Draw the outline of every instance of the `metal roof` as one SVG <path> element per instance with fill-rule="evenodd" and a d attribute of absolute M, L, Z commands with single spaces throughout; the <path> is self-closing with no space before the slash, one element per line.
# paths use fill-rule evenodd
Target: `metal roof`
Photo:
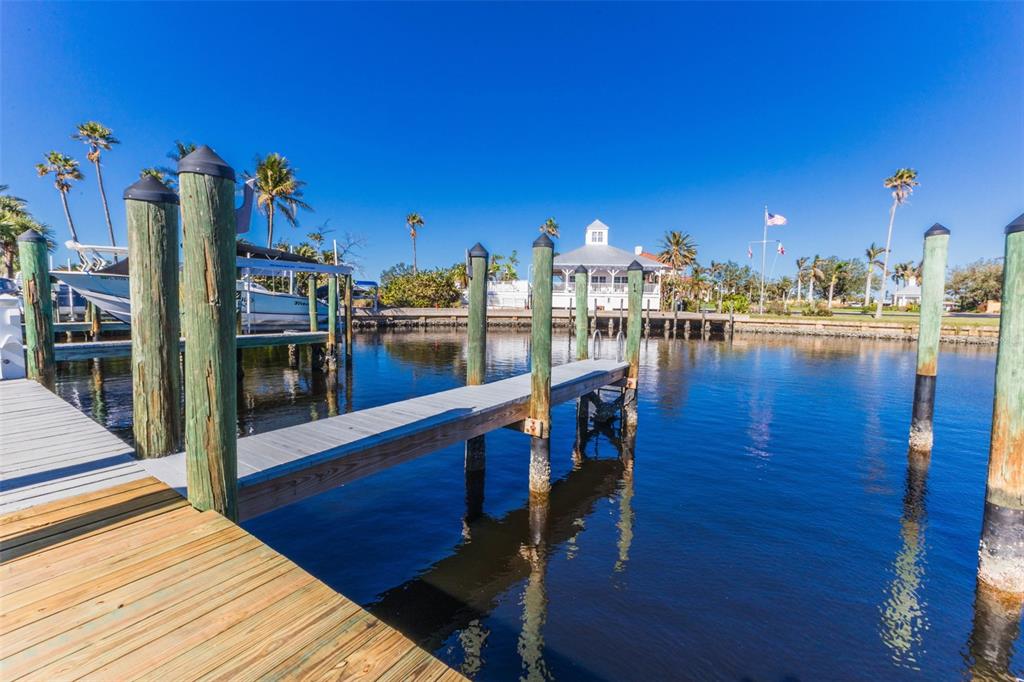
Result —
<path fill-rule="evenodd" d="M 638 256 L 634 253 L 605 244 L 588 244 L 571 251 L 559 255 L 554 258 L 554 268 L 564 270 L 571 270 L 580 265 L 588 268 L 595 267 L 605 267 L 625 269 L 635 260 L 639 261 L 643 266 L 645 270 L 658 270 L 668 268 L 665 264 L 652 260 L 645 256 Z"/>

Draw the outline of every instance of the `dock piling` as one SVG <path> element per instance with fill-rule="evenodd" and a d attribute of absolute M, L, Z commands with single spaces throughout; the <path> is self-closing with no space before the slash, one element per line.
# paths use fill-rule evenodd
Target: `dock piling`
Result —
<path fill-rule="evenodd" d="M 337 361 L 337 340 L 338 318 L 338 295 L 339 283 L 337 275 L 330 275 L 328 278 L 328 338 L 326 350 L 328 370 L 332 370 L 336 369 Z"/>
<path fill-rule="evenodd" d="M 915 385 L 909 443 L 912 449 L 924 452 L 931 451 L 933 440 L 932 429 L 939 340 L 941 331 L 941 321 L 945 291 L 945 272 L 950 231 L 937 223 L 924 233 L 923 267 Z"/>
<path fill-rule="evenodd" d="M 183 279 L 192 284 L 183 288 L 185 338 L 185 441 L 188 500 L 198 510 L 214 510 L 231 520 L 237 520 L 237 418 L 235 311 L 236 283 L 236 223 L 234 205 L 234 171 L 205 144 L 179 161 L 178 167 L 183 235 Z"/>
<path fill-rule="evenodd" d="M 576 360 L 582 360 L 588 359 L 588 272 L 585 266 L 579 265 L 574 272 L 576 325 Z"/>
<path fill-rule="evenodd" d="M 489 253 L 481 244 L 477 243 L 468 252 L 469 293 L 468 298 L 468 342 L 466 372 L 466 384 L 471 386 L 484 384 L 486 376 L 487 285 Z M 466 490 L 466 515 L 464 519 L 464 534 L 468 534 L 468 524 L 477 519 L 482 513 L 484 489 L 486 450 L 485 436 L 481 435 L 466 440 L 464 466 Z"/>
<path fill-rule="evenodd" d="M 48 249 L 46 239 L 37 231 L 28 229 L 17 238 L 22 279 L 27 376 L 52 390 L 55 382 L 55 369 L 51 288 L 48 261 Z"/>
<path fill-rule="evenodd" d="M 349 274 L 344 275 L 344 297 L 343 301 L 344 313 L 344 323 L 345 345 L 344 350 L 346 367 L 351 367 L 353 358 L 353 277 L 350 272 Z"/>
<path fill-rule="evenodd" d="M 1005 251 L 999 336 L 996 365 L 995 390 L 985 505 L 979 555 L 979 580 L 1018 599 L 1024 599 L 1024 213 L 1005 228 Z"/>
<path fill-rule="evenodd" d="M 179 339 L 181 335 L 178 259 L 179 239 L 178 195 L 154 177 L 146 176 L 127 188 L 124 193 L 130 260 L 133 274 L 129 279 L 132 307 L 131 355 L 133 396 L 132 405 L 132 424 L 136 453 L 144 459 L 179 453 L 181 446 L 181 428 L 180 399 L 181 381 Z"/>
<path fill-rule="evenodd" d="M 637 407 L 636 403 L 638 382 L 640 341 L 642 330 L 642 320 L 641 311 L 643 291 L 643 266 L 636 259 L 627 267 L 628 313 L 626 343 L 626 360 L 629 366 L 623 400 L 623 426 L 634 426 L 637 422 Z"/>
<path fill-rule="evenodd" d="M 531 447 L 529 485 L 531 497 L 540 496 L 545 498 L 550 490 L 550 394 L 551 372 L 552 306 L 553 242 L 548 235 L 542 234 L 533 242 L 533 296 L 531 322 L 531 393 L 527 423 L 527 431 L 531 436 Z"/>

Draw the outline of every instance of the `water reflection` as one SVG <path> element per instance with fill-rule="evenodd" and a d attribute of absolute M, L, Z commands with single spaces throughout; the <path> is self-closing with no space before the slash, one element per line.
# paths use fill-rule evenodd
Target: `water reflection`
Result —
<path fill-rule="evenodd" d="M 925 571 L 925 550 L 924 533 L 926 525 L 926 482 L 929 464 L 929 454 L 911 450 L 908 454 L 906 482 L 900 526 L 901 547 L 892 567 L 893 577 L 886 591 L 887 597 L 881 606 L 880 634 L 883 642 L 889 649 L 894 663 L 902 667 L 919 670 L 921 655 L 924 651 L 924 633 L 928 628 L 926 605 L 922 598 L 922 582 Z"/>
<path fill-rule="evenodd" d="M 1020 679 L 1011 672 L 1010 667 L 1014 652 L 1014 644 L 1020 633 L 1023 597 L 998 591 L 979 579 L 976 584 L 973 624 L 965 655 L 966 666 L 972 679 L 988 681 L 1010 682 Z"/>
<path fill-rule="evenodd" d="M 483 514 L 470 525 L 469 537 L 458 544 L 451 553 L 414 578 L 381 594 L 367 609 L 398 628 L 427 649 L 434 650 L 454 632 L 465 630 L 492 612 L 505 592 L 524 580 L 531 584 L 529 599 L 524 597 L 523 606 L 530 609 L 529 617 L 524 615 L 524 624 L 528 624 L 529 651 L 533 656 L 534 646 L 541 638 L 540 629 L 544 619 L 533 611 L 545 604 L 542 569 L 550 552 L 575 536 L 579 529 L 579 520 L 591 514 L 599 501 L 614 495 L 623 478 L 624 468 L 621 460 L 587 458 L 563 478 L 554 482 L 542 514 L 527 504 L 498 518 Z"/>

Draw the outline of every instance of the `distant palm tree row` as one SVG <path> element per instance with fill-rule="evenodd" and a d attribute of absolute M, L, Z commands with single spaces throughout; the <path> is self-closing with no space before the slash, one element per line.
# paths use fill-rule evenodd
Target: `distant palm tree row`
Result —
<path fill-rule="evenodd" d="M 302 188 L 306 183 L 297 178 L 295 169 L 284 156 L 275 152 L 255 159 L 255 172 L 243 174 L 253 180 L 259 208 L 267 218 L 267 248 L 273 245 L 275 217 L 279 211 L 293 228 L 298 225 L 296 214 L 298 209 L 313 211 L 312 207 L 304 201 Z M 103 182 L 101 155 L 120 143 L 109 127 L 97 121 L 87 121 L 77 126 L 70 138 L 83 142 L 88 148 L 87 157 L 95 169 L 105 221 L 111 246 L 116 246 L 116 238 Z M 60 151 L 51 151 L 44 155 L 44 162 L 35 165 L 40 177 L 52 175 L 61 200 L 70 235 L 73 241 L 79 240 L 67 197 L 73 182 L 84 179 L 78 160 Z M 164 166 L 142 168 L 139 177 L 152 177 L 174 188 L 177 169 Z M 197 144 L 176 140 L 173 149 L 166 155 L 173 161 L 179 161 L 197 149 Z"/>

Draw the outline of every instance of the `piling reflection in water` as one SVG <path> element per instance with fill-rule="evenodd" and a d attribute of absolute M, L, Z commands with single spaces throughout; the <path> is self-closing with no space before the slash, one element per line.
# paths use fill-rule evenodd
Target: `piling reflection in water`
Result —
<path fill-rule="evenodd" d="M 546 669 L 543 660 L 543 627 L 547 600 L 544 579 L 548 559 L 552 553 L 577 535 L 583 518 L 591 514 L 599 502 L 615 494 L 623 479 L 625 470 L 620 459 L 586 459 L 563 478 L 554 482 L 544 505 L 526 504 L 496 519 L 484 514 L 469 525 L 469 537 L 457 545 L 451 553 L 414 578 L 381 594 L 367 608 L 377 616 L 397 627 L 426 649 L 434 650 L 456 632 L 460 632 L 459 641 L 480 644 L 487 636 L 480 629 L 480 621 L 495 609 L 502 595 L 519 583 L 524 583 L 519 650 L 524 659 L 524 669 L 540 674 Z M 463 672 L 470 673 L 480 659 L 479 651 L 467 651 Z"/>
<path fill-rule="evenodd" d="M 1020 679 L 1011 672 L 1010 667 L 1014 652 L 1014 643 L 1019 636 L 1022 611 L 1022 595 L 1002 592 L 990 586 L 982 580 L 978 580 L 976 586 L 972 629 L 965 654 L 966 666 L 972 678 L 976 680 L 1013 682 Z"/>
<path fill-rule="evenodd" d="M 906 483 L 900 527 L 901 547 L 892 567 L 892 579 L 887 588 L 885 601 L 881 605 L 880 634 L 883 642 L 889 649 L 894 663 L 902 667 L 919 669 L 919 658 L 924 650 L 924 634 L 928 629 L 927 606 L 922 597 L 922 582 L 925 572 L 926 485 L 930 457 L 928 452 L 912 450 L 908 452 Z"/>

